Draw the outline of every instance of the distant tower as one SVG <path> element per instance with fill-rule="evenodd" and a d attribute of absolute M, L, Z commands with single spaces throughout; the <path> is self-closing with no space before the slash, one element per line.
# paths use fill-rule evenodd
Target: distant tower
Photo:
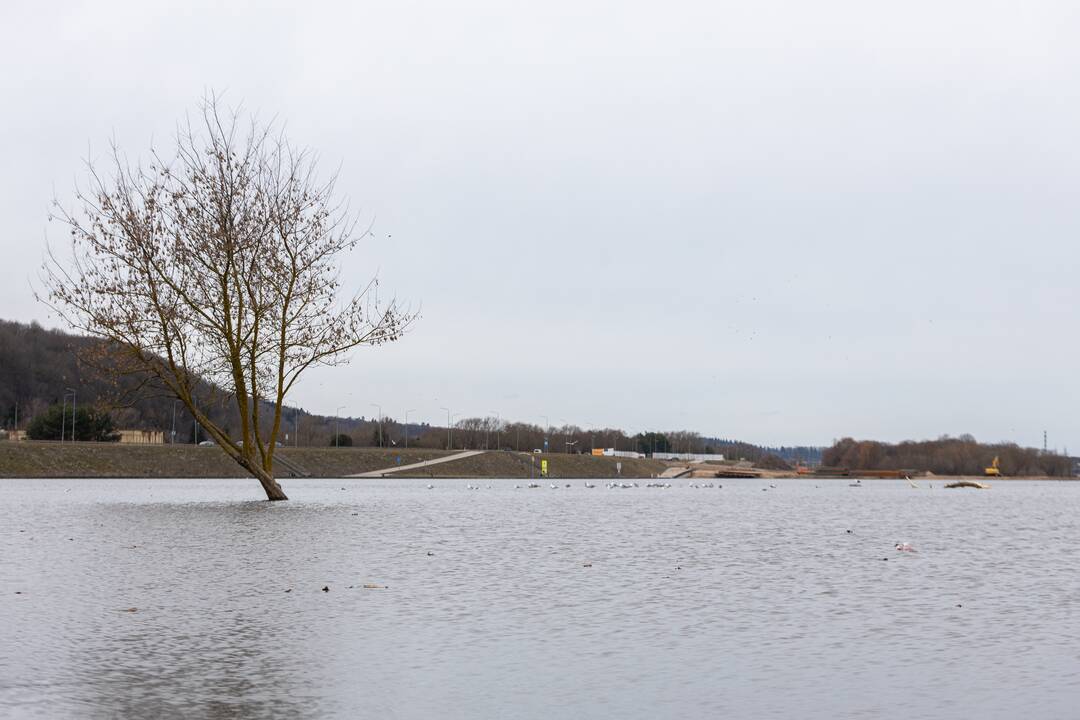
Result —
<path fill-rule="evenodd" d="M 1043 449 L 1045 454 L 1047 451 L 1047 432 L 1048 431 L 1044 430 L 1044 445 Z"/>

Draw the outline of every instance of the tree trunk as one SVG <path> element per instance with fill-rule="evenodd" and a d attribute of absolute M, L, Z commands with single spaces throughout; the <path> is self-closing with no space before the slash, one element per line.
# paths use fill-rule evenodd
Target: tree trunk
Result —
<path fill-rule="evenodd" d="M 289 500 L 284 491 L 274 478 L 273 474 L 265 470 L 253 459 L 240 456 L 236 458 L 236 461 L 257 479 L 266 493 L 269 501 Z"/>
<path fill-rule="evenodd" d="M 289 500 L 287 496 L 282 488 L 271 474 L 259 468 L 251 471 L 259 481 L 263 489 L 266 493 L 269 501 Z"/>

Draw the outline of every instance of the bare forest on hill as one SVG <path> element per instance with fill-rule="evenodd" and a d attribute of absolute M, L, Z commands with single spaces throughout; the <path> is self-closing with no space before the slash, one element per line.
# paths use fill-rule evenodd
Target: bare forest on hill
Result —
<path fill-rule="evenodd" d="M 943 475 L 982 475 L 997 456 L 1000 462 L 1000 471 L 1007 476 L 1040 476 L 1063 477 L 1072 475 L 1072 460 L 1067 456 L 1006 443 L 981 444 L 968 434 L 953 438 L 946 436 L 936 440 L 910 441 L 893 444 L 866 440 L 860 441 L 849 438 L 840 439 L 823 453 L 823 464 L 830 467 L 866 470 L 904 470 L 927 471 Z"/>
<path fill-rule="evenodd" d="M 75 388 L 77 404 L 110 412 L 115 429 L 163 430 L 166 443 L 174 439 L 179 444 L 207 440 L 189 413 L 160 388 L 145 384 L 133 375 L 115 379 L 101 367 L 110 360 L 106 344 L 99 340 L 31 324 L 0 320 L 0 428 L 14 429 L 17 415 L 19 428 L 25 429 L 31 420 L 61 402 L 68 388 Z M 623 451 L 725 454 L 730 459 L 757 462 L 770 455 L 789 463 L 820 463 L 821 447 L 767 447 L 685 431 L 629 433 L 617 428 L 586 429 L 572 424 L 545 428 L 539 424 L 509 421 L 492 416 L 466 418 L 455 422 L 449 434 L 445 426 L 413 422 L 407 426 L 408 447 L 435 449 L 495 449 L 529 451 L 539 449 L 554 453 L 588 453 L 594 448 L 611 448 Z M 347 435 L 355 447 L 372 447 L 381 446 L 402 448 L 406 442 L 406 426 L 399 420 L 383 416 L 381 426 L 375 417 L 326 417 L 287 405 L 283 413 L 288 438 L 281 441 L 288 445 L 323 447 L 332 445 L 335 434 Z M 206 383 L 200 394 L 208 414 L 229 429 L 240 422 L 229 396 Z"/>
<path fill-rule="evenodd" d="M 73 387 L 78 405 L 109 411 L 116 429 L 157 430 L 165 432 L 165 442 L 170 442 L 175 427 L 175 443 L 191 443 L 208 439 L 188 412 L 162 390 L 132 375 L 115 379 L 101 367 L 110 360 L 103 341 L 28 324 L 0 320 L 0 429 L 15 429 L 16 415 L 19 429 L 25 429 L 34 418 L 60 402 L 68 389 Z M 312 414 L 300 408 L 286 407 L 285 412 L 289 445 L 328 446 L 335 431 L 349 434 L 357 445 L 378 445 L 378 422 L 368 418 L 336 418 Z M 199 392 L 206 413 L 226 427 L 235 427 L 239 421 L 231 397 L 207 384 Z M 387 445 L 404 440 L 401 426 L 389 427 L 384 422 L 384 437 Z M 412 423 L 409 434 L 414 437 L 426 434 L 427 425 Z"/>

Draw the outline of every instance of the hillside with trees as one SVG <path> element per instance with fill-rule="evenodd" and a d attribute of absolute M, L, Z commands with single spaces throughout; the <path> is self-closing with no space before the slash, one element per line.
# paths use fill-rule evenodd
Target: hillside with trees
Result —
<path fill-rule="evenodd" d="M 70 405 L 72 388 L 81 411 L 108 412 L 114 429 L 163 430 L 166 442 L 191 443 L 208 439 L 181 404 L 168 397 L 164 391 L 133 376 L 122 376 L 114 381 L 101 367 L 110 361 L 106 346 L 101 341 L 29 324 L 0 320 L 0 428 L 14 429 L 17 414 L 20 430 L 54 406 Z M 469 449 L 546 450 L 553 453 L 588 453 L 594 447 L 646 453 L 657 452 L 710 453 L 757 462 L 770 455 L 787 463 L 819 463 L 822 449 L 815 447 L 768 447 L 686 431 L 654 431 L 631 433 L 615 428 L 587 429 L 571 424 L 545 428 L 538 424 L 508 421 L 495 417 L 472 417 L 456 421 L 448 434 L 447 427 L 413 422 L 408 426 L 385 416 L 380 426 L 375 418 L 337 418 L 313 414 L 299 408 L 286 406 L 283 413 L 287 446 L 333 447 L 335 435 L 341 434 L 338 446 L 374 447 L 382 444 L 387 447 L 403 447 L 407 429 L 409 447 L 436 449 Z M 207 384 L 200 393 L 207 413 L 225 428 L 235 427 L 239 421 L 231 397 Z"/>
<path fill-rule="evenodd" d="M 957 437 L 944 436 L 936 440 L 902 442 L 897 444 L 847 438 L 839 440 L 823 453 L 823 464 L 830 467 L 865 470 L 903 470 L 926 471 L 944 475 L 981 475 L 997 456 L 1000 461 L 1000 471 L 1007 476 L 1040 476 L 1063 477 L 1072 475 L 1072 460 L 1066 456 L 1007 443 L 985 444 L 979 443 L 970 434 Z"/>
<path fill-rule="evenodd" d="M 48 413 L 51 406 L 63 406 L 65 394 L 70 409 L 72 390 L 80 410 L 107 412 L 115 429 L 163 430 L 166 442 L 191 443 L 208 439 L 188 412 L 160 389 L 136 376 L 122 376 L 114 381 L 102 366 L 111 360 L 107 348 L 101 341 L 29 324 L 0 320 L 0 427 L 14 430 L 17 417 L 19 429 L 26 429 L 35 418 Z M 353 437 L 358 445 L 368 445 L 377 434 L 377 421 L 365 418 L 336 418 L 311 414 L 300 408 L 286 407 L 284 412 L 290 444 L 328 446 L 335 430 Z M 227 427 L 238 424 L 237 414 L 227 395 L 206 384 L 200 394 L 208 414 Z M 412 435 L 428 431 L 424 425 L 410 424 Z"/>

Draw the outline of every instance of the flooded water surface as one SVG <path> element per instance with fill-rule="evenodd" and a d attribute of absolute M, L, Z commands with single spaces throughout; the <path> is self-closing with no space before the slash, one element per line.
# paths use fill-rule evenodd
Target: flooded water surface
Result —
<path fill-rule="evenodd" d="M 578 480 L 570 488 L 514 489 L 515 481 L 479 481 L 481 490 L 466 490 L 467 481 L 327 481 L 288 481 L 289 503 L 259 503 L 257 483 L 232 480 L 0 480 L 0 717 L 83 718 L 1018 718 L 1075 718 L 1080 702 L 1080 484 L 997 481 L 991 490 L 948 490 L 875 480 L 853 489 L 844 481 L 729 481 L 722 488 L 692 488 L 682 479 L 669 489 L 588 489 Z M 897 552 L 896 542 L 909 542 L 917 552 Z"/>

